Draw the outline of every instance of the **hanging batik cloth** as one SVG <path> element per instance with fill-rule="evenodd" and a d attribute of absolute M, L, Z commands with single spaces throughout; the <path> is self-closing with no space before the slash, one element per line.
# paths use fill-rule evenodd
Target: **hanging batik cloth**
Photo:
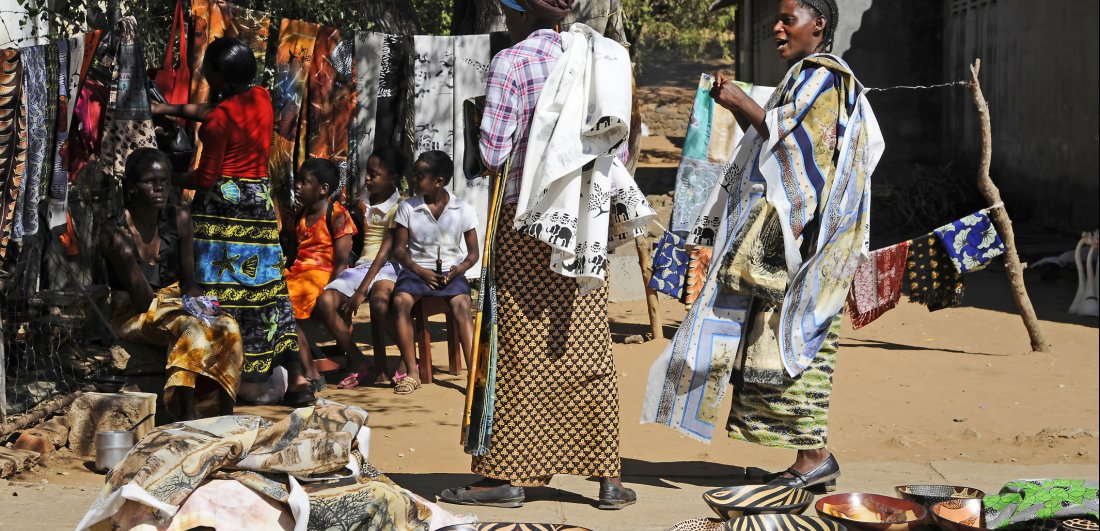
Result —
<path fill-rule="evenodd" d="M 28 47 L 22 50 L 24 92 L 26 101 L 27 125 L 27 160 L 13 219 L 12 236 L 16 241 L 22 240 L 23 236 L 37 234 L 39 222 L 38 216 L 42 187 L 52 179 L 56 129 L 56 123 L 59 86 L 57 47 L 53 44 Z"/>
<path fill-rule="evenodd" d="M 854 330 L 869 324 L 886 312 L 895 307 L 899 299 L 904 277 L 909 247 L 909 242 L 904 242 L 871 252 L 867 261 L 861 264 L 856 270 L 848 297 L 847 306 Z"/>
<path fill-rule="evenodd" d="M 689 252 L 689 259 L 685 279 L 685 284 L 681 298 L 681 302 L 687 305 L 693 304 L 697 299 L 701 293 L 706 280 L 713 254 L 714 248 L 705 246 L 693 246 Z"/>
<path fill-rule="evenodd" d="M 137 36 L 137 24 L 134 17 L 125 17 L 120 20 L 116 29 L 117 41 L 117 53 L 108 106 L 105 115 L 100 150 L 100 163 L 104 176 L 111 180 L 100 184 L 112 186 L 122 182 L 126 160 L 131 152 L 142 147 L 157 147 L 147 91 L 147 77 L 141 41 Z"/>
<path fill-rule="evenodd" d="M 648 284 L 649 288 L 675 298 L 681 298 L 686 281 L 687 269 L 689 261 L 689 255 L 684 246 L 684 240 L 673 232 L 666 230 L 657 244 L 652 260 L 652 274 Z"/>
<path fill-rule="evenodd" d="M 2 49 L 0 53 L 0 259 L 6 258 L 15 207 L 18 197 L 19 186 L 25 167 L 26 136 L 22 129 L 25 125 L 21 109 L 23 69 L 19 49 Z"/>
<path fill-rule="evenodd" d="M 465 101 L 486 95 L 491 45 L 489 34 L 459 36 L 453 38 L 454 50 L 453 133 L 453 147 L 454 175 L 451 182 L 451 190 L 475 211 L 478 221 L 477 234 L 485 234 L 488 226 L 487 216 L 489 209 L 489 185 L 487 176 L 467 175 L 463 164 L 468 154 L 480 157 L 478 142 L 469 143 L 468 139 L 476 139 L 479 129 L 468 133 Z M 466 272 L 467 278 L 476 278 L 481 268 L 480 260 Z M 479 116 L 476 124 L 480 124 Z"/>
<path fill-rule="evenodd" d="M 964 292 L 964 286 L 962 276 L 955 267 L 941 241 L 934 234 L 930 233 L 924 236 L 910 241 L 905 274 L 910 289 L 910 301 L 926 305 L 931 312 L 961 304 Z"/>
<path fill-rule="evenodd" d="M 281 208 L 288 204 L 291 196 L 290 188 L 294 173 L 303 161 L 299 153 L 300 139 L 306 132 L 301 126 L 308 114 L 302 110 L 308 99 L 308 76 L 320 26 L 312 23 L 283 19 L 280 26 L 278 47 L 275 69 L 275 84 L 271 95 L 274 112 L 275 132 L 268 165 L 273 197 L 277 204 L 276 211 L 283 216 Z"/>
<path fill-rule="evenodd" d="M 995 258 L 1004 253 L 1005 249 L 1004 244 L 988 215 L 988 211 L 984 209 L 935 229 L 934 234 L 940 239 L 947 255 L 959 273 L 966 273 L 983 269 Z"/>
<path fill-rule="evenodd" d="M 61 40 L 57 43 L 57 71 L 58 103 L 55 112 L 55 138 L 53 154 L 52 174 L 45 189 L 47 198 L 47 226 L 51 229 L 65 225 L 67 212 L 65 202 L 68 184 L 68 169 L 64 159 L 67 144 L 71 103 L 74 98 L 70 98 L 70 50 L 72 46 L 72 40 Z"/>
<path fill-rule="evenodd" d="M 192 0 L 192 23 L 193 37 L 189 60 L 191 69 L 191 103 L 205 103 L 210 101 L 209 86 L 202 72 L 203 60 L 207 46 L 218 37 L 231 37 L 239 39 L 252 49 L 258 66 L 257 80 L 261 74 L 266 60 L 267 44 L 271 22 L 270 14 L 262 11 L 247 9 L 219 0 Z"/>
<path fill-rule="evenodd" d="M 413 65 L 414 69 L 414 105 L 413 154 L 414 159 L 424 152 L 434 150 L 441 150 L 453 159 L 454 155 L 454 38 L 439 36 L 418 36 L 413 38 L 415 56 Z"/>
<path fill-rule="evenodd" d="M 367 160 L 374 150 L 379 92 L 379 83 L 382 65 L 383 34 L 365 31 L 360 31 L 355 34 L 354 49 L 355 69 L 355 99 L 356 105 L 349 142 L 351 169 L 350 174 L 354 176 L 353 183 L 360 185 L 365 181 L 367 170 Z"/>
<path fill-rule="evenodd" d="M 383 145 L 402 146 L 405 133 L 406 100 L 408 93 L 408 78 L 413 46 L 412 38 L 386 34 L 383 39 L 381 52 L 382 56 L 378 80 L 378 95 L 375 120 L 374 150 Z"/>
<path fill-rule="evenodd" d="M 319 31 L 309 75 L 308 142 L 308 156 L 329 159 L 340 168 L 341 190 L 347 182 L 349 138 L 352 117 L 355 112 L 356 98 L 352 68 L 354 39 L 343 37 L 339 29 L 324 27 Z"/>
<path fill-rule="evenodd" d="M 67 162 L 70 182 L 75 182 L 81 177 L 85 169 L 94 166 L 93 161 L 99 156 L 104 116 L 110 96 L 109 89 L 114 61 L 115 50 L 111 43 L 111 37 L 103 38 L 102 32 L 97 31 L 85 34 L 82 59 L 79 69 L 78 91 L 75 102 L 73 116 L 70 127 Z"/>

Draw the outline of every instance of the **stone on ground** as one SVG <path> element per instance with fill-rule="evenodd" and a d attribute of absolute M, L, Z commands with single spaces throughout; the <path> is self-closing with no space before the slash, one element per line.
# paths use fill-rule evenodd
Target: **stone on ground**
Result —
<path fill-rule="evenodd" d="M 152 393 L 128 392 L 118 393 L 85 393 L 74 400 L 68 415 L 71 428 L 69 435 L 69 445 L 73 452 L 82 456 L 95 456 L 94 440 L 96 432 L 126 430 L 147 415 L 156 413 L 157 394 Z M 136 428 L 137 439 L 141 438 L 153 428 L 155 420 L 151 417 Z"/>

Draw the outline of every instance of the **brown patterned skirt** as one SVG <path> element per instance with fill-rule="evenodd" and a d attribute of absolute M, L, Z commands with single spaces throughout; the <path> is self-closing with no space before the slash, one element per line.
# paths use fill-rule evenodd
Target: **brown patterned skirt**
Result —
<path fill-rule="evenodd" d="M 580 296 L 576 281 L 549 271 L 550 247 L 512 227 L 516 205 L 505 205 L 501 213 L 497 260 L 497 298 L 499 338 L 493 422 L 488 455 L 473 457 L 472 470 L 487 477 L 506 480 L 517 486 L 543 486 L 556 474 L 607 477 L 620 476 L 619 439 L 619 406 L 617 380 L 607 320 L 608 286 Z"/>

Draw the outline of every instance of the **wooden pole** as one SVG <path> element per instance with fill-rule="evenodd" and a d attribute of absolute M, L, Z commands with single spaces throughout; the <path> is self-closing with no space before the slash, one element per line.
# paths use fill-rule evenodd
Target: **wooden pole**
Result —
<path fill-rule="evenodd" d="M 650 246 L 648 237 L 644 234 L 635 238 L 635 242 L 640 266 L 642 271 L 642 278 L 645 291 L 652 336 L 655 339 L 663 339 L 663 326 L 661 317 L 659 311 L 659 303 L 656 291 L 649 287 L 649 283 L 652 276 L 652 266 L 650 252 Z"/>
<path fill-rule="evenodd" d="M 1015 243 L 1012 223 L 1007 210 L 1003 205 L 998 188 L 991 179 L 990 172 L 992 149 L 991 123 L 988 104 L 982 92 L 979 81 L 981 59 L 976 59 L 970 69 L 972 77 L 969 86 L 979 117 L 982 150 L 978 174 L 978 189 L 989 204 L 1003 206 L 991 210 L 991 217 L 1006 246 L 1005 260 L 1006 270 L 1012 290 L 1014 300 L 1029 335 L 1032 352 L 1050 352 L 1050 347 L 1045 338 L 1026 289 L 1023 274 L 1023 267 L 1020 261 Z"/>

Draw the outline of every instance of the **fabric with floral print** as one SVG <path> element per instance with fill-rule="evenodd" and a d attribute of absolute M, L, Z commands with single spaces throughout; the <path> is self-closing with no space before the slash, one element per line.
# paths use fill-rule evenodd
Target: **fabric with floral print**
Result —
<path fill-rule="evenodd" d="M 985 497 L 983 501 L 987 528 L 992 529 L 1014 528 L 1048 519 L 1088 518 L 1095 519 L 1100 518 L 1100 501 L 1098 501 L 1098 485 L 1097 481 L 1055 479 L 1012 480 L 1003 486 L 998 494 Z"/>
<path fill-rule="evenodd" d="M 947 255 L 960 273 L 966 273 L 983 269 L 995 258 L 1004 253 L 1004 244 L 988 216 L 988 210 L 984 209 L 935 229 L 934 233 L 943 243 Z"/>

